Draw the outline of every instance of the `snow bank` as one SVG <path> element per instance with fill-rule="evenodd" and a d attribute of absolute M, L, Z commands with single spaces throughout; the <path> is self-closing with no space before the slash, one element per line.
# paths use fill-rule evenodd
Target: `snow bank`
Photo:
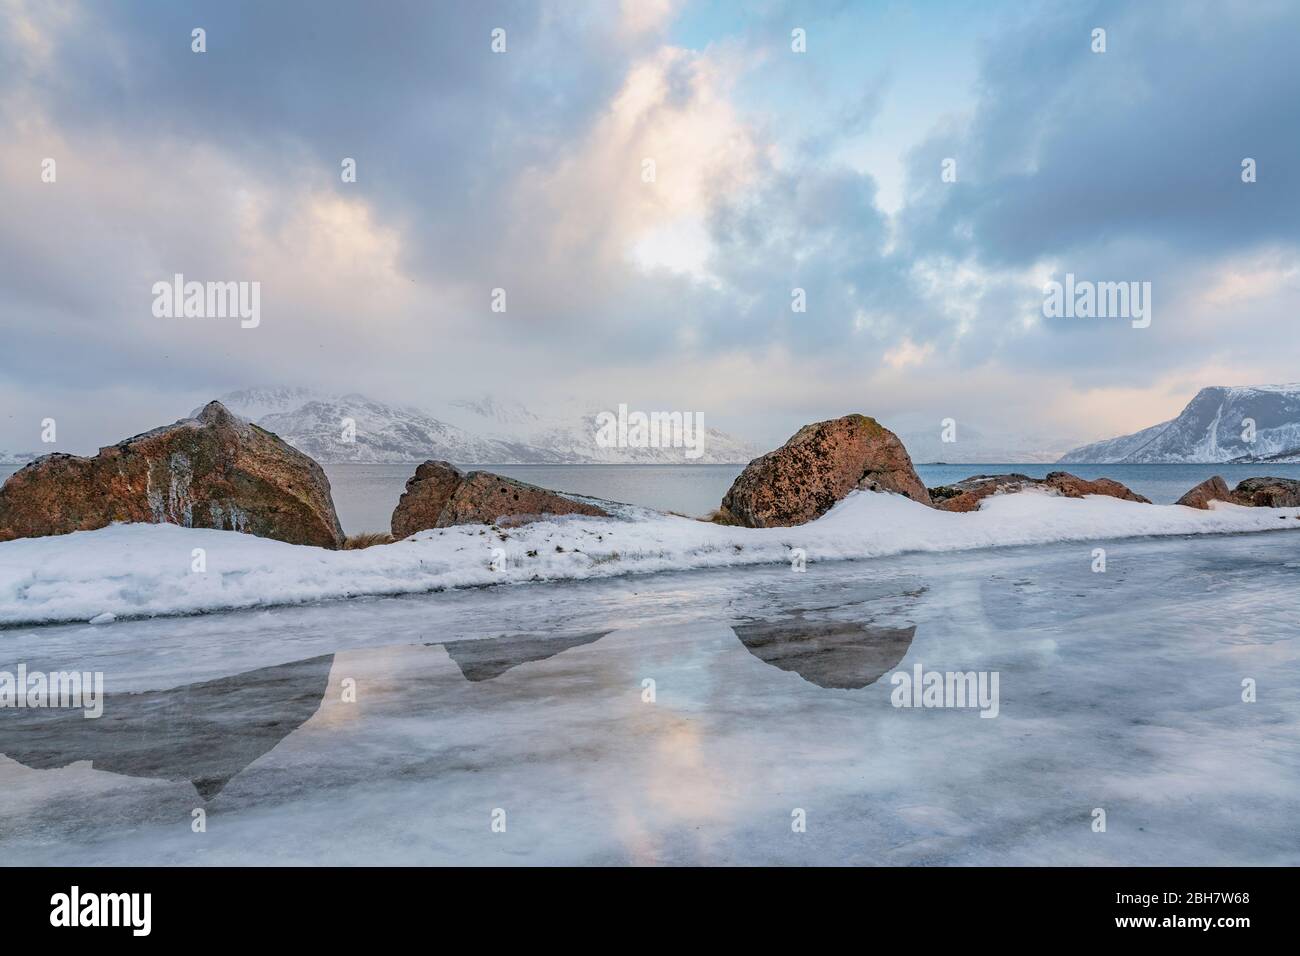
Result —
<path fill-rule="evenodd" d="M 804 548 L 808 562 L 875 557 L 913 551 L 946 551 L 1132 536 L 1245 532 L 1300 528 L 1300 510 L 1249 508 L 1217 503 L 1214 511 L 1136 503 L 1100 496 L 1072 499 L 1030 491 L 986 499 L 980 511 L 963 514 L 940 512 L 895 495 L 855 492 L 818 520 L 794 529 L 729 528 L 630 507 L 612 519 L 564 518 L 504 531 L 472 526 L 422 532 L 398 543 L 357 551 L 334 551 L 287 544 L 233 532 L 138 524 L 0 544 L 0 626 L 189 613 L 360 596 L 406 594 L 449 588 L 790 561 L 792 548 Z M 195 549 L 201 549 L 207 570 L 195 571 Z"/>

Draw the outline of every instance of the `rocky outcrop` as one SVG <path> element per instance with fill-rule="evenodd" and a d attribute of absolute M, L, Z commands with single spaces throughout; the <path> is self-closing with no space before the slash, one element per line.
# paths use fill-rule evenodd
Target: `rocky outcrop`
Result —
<path fill-rule="evenodd" d="M 976 475 L 954 484 L 929 489 L 934 506 L 941 510 L 956 512 L 966 512 L 978 510 L 983 499 L 995 495 L 1015 493 L 1042 482 L 1017 472 L 998 475 Z"/>
<path fill-rule="evenodd" d="M 806 523 L 826 513 L 833 505 L 855 489 L 896 492 L 928 506 L 932 502 L 901 441 L 893 433 L 869 417 L 857 414 L 805 426 L 781 447 L 750 462 L 725 495 L 715 520 L 720 523 L 756 527 L 786 527 Z"/>
<path fill-rule="evenodd" d="M 969 512 L 978 510 L 983 500 L 990 496 L 1015 493 L 1031 488 L 1040 489 L 1050 494 L 1073 498 L 1081 498 L 1087 495 L 1103 495 L 1143 503 L 1150 503 L 1148 499 L 1132 491 L 1121 483 L 1106 478 L 1087 480 L 1066 472 L 1052 472 L 1042 479 L 1034 478 L 1018 473 L 995 475 L 977 475 L 952 485 L 929 489 L 937 509 L 953 512 Z"/>
<path fill-rule="evenodd" d="M 420 530 L 439 527 L 438 521 L 449 500 L 464 479 L 463 473 L 449 462 L 438 460 L 429 460 L 418 466 L 413 476 L 406 481 L 405 489 L 391 517 L 391 531 L 395 539 L 403 538 Z"/>
<path fill-rule="evenodd" d="M 1199 484 L 1182 496 L 1176 503 L 1196 508 L 1207 509 L 1210 501 L 1222 501 L 1248 507 L 1300 507 L 1300 480 L 1270 477 L 1258 477 L 1243 479 L 1231 492 L 1221 477 L 1215 476 Z"/>
<path fill-rule="evenodd" d="M 292 543 L 338 548 L 344 539 L 326 477 L 318 464 L 274 435 L 231 414 L 221 403 L 211 402 L 197 415 L 101 449 L 95 457 L 54 454 L 41 457 L 10 477 L 0 490 L 0 540 L 61 534 L 100 528 L 114 522 L 170 523 L 188 527 L 233 530 Z"/>
<path fill-rule="evenodd" d="M 1210 501 L 1231 501 L 1231 493 L 1223 479 L 1218 476 L 1212 476 L 1194 487 L 1177 500 L 1176 504 L 1204 510 L 1208 510 Z"/>
<path fill-rule="evenodd" d="M 1151 504 L 1150 500 L 1134 492 L 1121 483 L 1107 478 L 1100 478 L 1092 480 L 1083 479 L 1064 471 L 1050 472 L 1042 481 L 1045 485 L 1056 490 L 1063 497 L 1079 498 L 1088 495 L 1101 495 L 1140 503 Z"/>
<path fill-rule="evenodd" d="M 1245 506 L 1278 508 L 1293 507 L 1300 507 L 1300 480 L 1269 477 L 1246 478 L 1233 489 L 1231 500 L 1236 503 Z"/>
<path fill-rule="evenodd" d="M 596 506 L 529 484 L 487 472 L 476 471 L 465 474 L 446 461 L 429 461 L 420 465 L 407 485 L 390 521 L 394 538 L 403 538 L 421 530 L 465 524 L 492 524 L 514 526 L 549 517 L 574 514 L 595 517 L 608 517 L 608 512 Z"/>

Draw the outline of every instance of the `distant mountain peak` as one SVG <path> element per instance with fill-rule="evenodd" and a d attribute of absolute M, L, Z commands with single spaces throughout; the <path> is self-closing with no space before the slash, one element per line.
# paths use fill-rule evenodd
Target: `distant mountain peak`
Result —
<path fill-rule="evenodd" d="M 463 464 L 688 463 L 682 448 L 602 448 L 596 442 L 595 414 L 568 409 L 541 415 L 519 402 L 489 396 L 445 402 L 430 412 L 416 408 L 395 406 L 357 393 L 330 395 L 303 388 L 260 386 L 228 393 L 218 399 L 233 412 L 252 420 L 321 462 L 398 463 L 440 458 Z M 718 430 L 705 427 L 704 456 L 689 463 L 747 463 L 759 453 L 752 445 Z"/>
<path fill-rule="evenodd" d="M 1061 458 L 1060 463 L 1146 464 L 1151 463 L 1225 463 L 1231 461 L 1279 460 L 1300 451 L 1300 384 L 1248 386 L 1211 386 L 1200 389 L 1177 417 L 1139 431 L 1076 448 Z"/>

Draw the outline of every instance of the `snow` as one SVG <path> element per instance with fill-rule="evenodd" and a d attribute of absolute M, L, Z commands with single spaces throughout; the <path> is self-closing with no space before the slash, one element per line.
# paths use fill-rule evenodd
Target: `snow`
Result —
<path fill-rule="evenodd" d="M 1276 534 L 1142 538 L 1107 543 L 1108 571 L 1092 572 L 1089 545 L 1072 543 L 810 565 L 806 574 L 774 565 L 285 607 L 251 612 L 5 631 L 0 640 L 0 669 L 104 672 L 104 719 L 0 710 L 0 864 L 36 866 L 73 859 L 80 865 L 741 865 L 1294 866 L 1300 862 L 1300 664 L 1296 537 Z M 858 690 L 830 689 L 753 652 L 732 628 L 744 622 L 796 620 L 916 627 L 895 668 L 999 672 L 1001 709 L 994 720 L 967 709 L 894 708 L 888 676 Z M 462 668 L 466 647 L 485 641 L 515 666 L 473 681 Z M 190 782 L 215 776 L 229 781 L 215 797 Z M 1242 701 L 1242 678 L 1258 679 L 1258 700 Z M 1094 807 L 1106 808 L 1107 832 L 1092 832 Z M 806 811 L 807 832 L 791 832 L 792 809 Z M 192 832 L 193 810 L 207 809 L 207 832 Z M 495 808 L 507 812 L 507 832 L 489 828 Z M 645 679 L 655 680 L 656 701 L 642 699 Z M 303 723 L 299 702 L 320 707 Z"/>
<path fill-rule="evenodd" d="M 333 551 L 289 544 L 232 532 L 146 524 L 114 525 L 102 530 L 0 543 L 0 626 L 183 614 L 374 595 L 391 595 L 508 583 L 595 578 L 640 573 L 788 562 L 800 547 L 809 562 L 869 558 L 911 552 L 935 552 L 1137 536 L 1230 533 L 1300 528 L 1300 509 L 1245 508 L 1217 502 L 1213 511 L 1136 503 L 1100 496 L 1070 500 L 1034 490 L 986 499 L 980 511 L 964 514 L 940 512 L 896 495 L 854 492 L 820 519 L 796 528 L 764 529 L 729 528 L 624 505 L 612 519 L 562 518 L 508 530 L 471 526 L 421 532 L 401 542 L 358 551 Z"/>
<path fill-rule="evenodd" d="M 685 461 L 681 448 L 601 448 L 596 442 L 596 411 L 575 405 L 538 414 L 516 402 L 502 402 L 487 396 L 477 401 L 455 401 L 438 405 L 433 411 L 396 406 L 358 394 L 330 395 L 301 388 L 258 387 L 224 394 L 217 399 L 232 412 L 257 423 L 321 463 L 408 463 L 440 458 L 463 464 L 510 463 L 641 463 L 680 464 Z M 761 453 L 755 446 L 706 425 L 703 457 L 696 463 L 746 463 Z M 344 419 L 355 423 L 355 440 L 340 441 Z"/>

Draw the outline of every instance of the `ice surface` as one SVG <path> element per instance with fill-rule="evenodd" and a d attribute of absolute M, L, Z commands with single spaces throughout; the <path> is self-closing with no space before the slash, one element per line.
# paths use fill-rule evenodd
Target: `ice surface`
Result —
<path fill-rule="evenodd" d="M 712 864 L 1300 864 L 1300 609 L 1300 538 L 1278 534 L 1112 540 L 809 564 L 806 574 L 778 565 L 458 591 L 200 616 L 12 629 L 0 634 L 0 668 L 103 670 L 115 734 L 46 730 L 36 759 L 1 708 L 0 815 L 0 863 L 21 864 L 707 863 Z M 970 709 L 895 709 L 885 668 L 925 669 L 999 672 L 1001 701 L 995 720 Z M 212 727 L 235 733 L 251 722 L 266 732 L 246 743 L 215 744 Z M 1258 701 L 1242 702 L 1242 679 L 1257 680 Z M 193 809 L 207 810 L 207 832 L 191 832 Z M 1107 810 L 1107 832 L 1092 832 L 1093 808 Z M 1107 571 L 1093 573 L 1093 548 L 1106 548 Z M 836 672 L 850 675 L 854 689 L 824 686 Z M 807 833 L 792 832 L 793 810 L 806 811 Z M 302 722 L 299 702 L 319 696 L 317 709 Z M 494 810 L 505 810 L 506 832 L 492 832 Z M 224 781 L 204 792 L 192 779 Z"/>
<path fill-rule="evenodd" d="M 494 584 L 609 577 L 635 573 L 789 562 L 796 548 L 812 563 L 914 552 L 940 552 L 1130 535 L 1170 535 L 1300 529 L 1300 509 L 1260 509 L 1221 504 L 1211 511 L 1143 504 L 1096 496 L 1076 500 L 1028 491 L 986 499 L 980 511 L 967 514 L 944 513 L 891 494 L 853 493 L 819 520 L 793 529 L 730 528 L 626 506 L 612 519 L 566 518 L 500 531 L 480 525 L 422 532 L 402 542 L 360 551 L 327 551 L 229 532 L 160 525 L 119 525 L 91 532 L 0 543 L 0 627 L 34 623 L 137 617 L 297 603 L 365 595 L 391 595 Z"/>

